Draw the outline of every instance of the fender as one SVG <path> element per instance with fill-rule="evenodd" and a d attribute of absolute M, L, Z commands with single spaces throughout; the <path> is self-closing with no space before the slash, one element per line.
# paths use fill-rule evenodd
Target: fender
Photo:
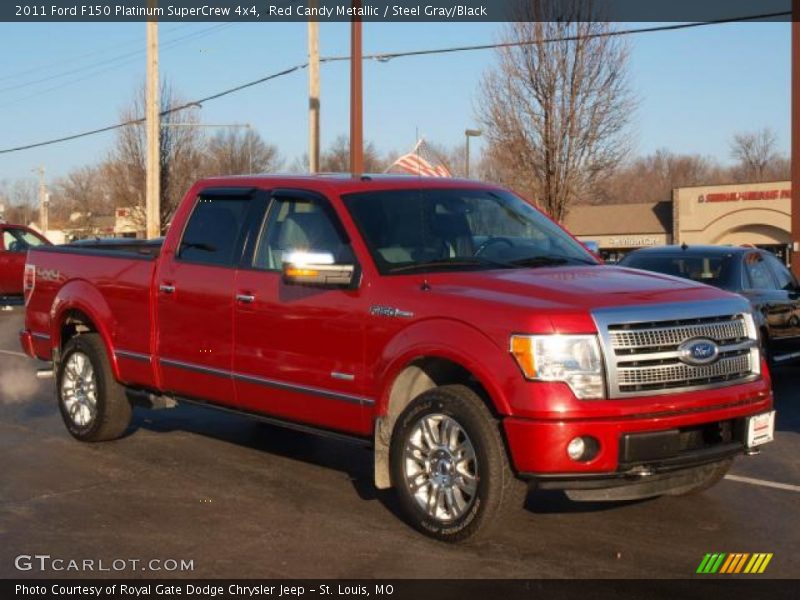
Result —
<path fill-rule="evenodd" d="M 61 326 L 67 312 L 74 310 L 84 313 L 93 323 L 104 344 L 115 379 L 119 379 L 119 372 L 112 342 L 116 325 L 113 315 L 105 299 L 95 286 L 83 279 L 75 279 L 66 283 L 58 292 L 53 302 L 50 312 L 51 336 L 53 347 L 60 348 L 62 344 L 61 335 Z"/>
<path fill-rule="evenodd" d="M 402 370 L 417 358 L 434 357 L 445 359 L 458 364 L 472 373 L 489 395 L 496 412 L 502 415 L 511 415 L 509 403 L 502 386 L 511 377 L 520 377 L 506 348 L 501 348 L 482 331 L 462 321 L 445 318 L 433 318 L 419 321 L 402 330 L 385 346 L 376 368 L 379 393 L 376 415 L 385 415 L 388 409 L 389 397 L 393 383 Z"/>

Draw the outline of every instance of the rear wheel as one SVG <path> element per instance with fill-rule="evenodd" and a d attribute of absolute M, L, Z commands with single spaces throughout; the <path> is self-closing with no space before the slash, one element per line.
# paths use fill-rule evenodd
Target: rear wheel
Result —
<path fill-rule="evenodd" d="M 90 333 L 75 336 L 66 344 L 58 370 L 57 389 L 60 410 L 67 429 L 76 438 L 83 441 L 104 441 L 118 438 L 124 433 L 131 421 L 132 409 L 124 389 L 114 378 L 102 340 L 98 334 Z"/>
<path fill-rule="evenodd" d="M 399 417 L 392 440 L 390 455 L 392 479 L 407 521 L 421 532 L 440 540 L 454 542 L 488 535 L 502 520 L 502 514 L 523 507 L 527 485 L 515 478 L 511 470 L 498 424 L 479 397 L 469 388 L 458 384 L 431 389 L 414 400 Z"/>

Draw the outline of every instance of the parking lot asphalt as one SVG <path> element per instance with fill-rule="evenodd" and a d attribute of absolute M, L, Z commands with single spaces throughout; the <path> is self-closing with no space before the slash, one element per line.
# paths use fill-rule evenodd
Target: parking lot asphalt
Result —
<path fill-rule="evenodd" d="M 0 577 L 79 577 L 310 578 L 513 578 L 567 577 L 676 578 L 692 577 L 706 552 L 766 552 L 775 554 L 763 577 L 798 578 L 800 567 L 800 365 L 775 370 L 777 437 L 759 456 L 738 458 L 727 479 L 703 494 L 619 503 L 574 503 L 559 492 L 532 491 L 526 504 L 492 541 L 467 546 L 447 545 L 424 538 L 400 521 L 392 494 L 375 490 L 371 482 L 372 460 L 368 449 L 266 425 L 242 416 L 189 406 L 159 412 L 136 408 L 134 426 L 124 439 L 100 444 L 83 444 L 72 439 L 64 429 L 56 404 L 52 382 L 35 379 L 36 362 L 21 355 L 15 336 L 23 324 L 19 310 L 0 314 Z M 133 570 L 87 571 L 17 570 L 16 556 L 39 554 L 61 559 L 102 561 L 106 569 L 116 560 L 141 560 Z M 165 571 L 168 559 L 192 561 L 192 571 Z M 161 560 L 162 570 L 140 570 L 152 559 Z"/>

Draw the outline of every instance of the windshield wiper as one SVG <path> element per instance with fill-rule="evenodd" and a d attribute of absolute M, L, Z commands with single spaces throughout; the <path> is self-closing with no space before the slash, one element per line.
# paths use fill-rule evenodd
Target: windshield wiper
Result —
<path fill-rule="evenodd" d="M 497 268 L 514 268 L 512 264 L 489 259 L 480 257 L 454 257 L 446 259 L 437 259 L 419 262 L 411 264 L 399 266 L 389 269 L 389 273 L 407 272 L 417 270 L 423 270 L 429 268 L 441 268 L 458 267 L 483 266 Z"/>
<path fill-rule="evenodd" d="M 573 261 L 581 264 L 592 265 L 598 264 L 592 261 L 576 257 L 571 257 L 559 255 L 539 255 L 513 260 L 508 263 L 514 266 L 527 267 L 550 266 L 562 265 Z"/>

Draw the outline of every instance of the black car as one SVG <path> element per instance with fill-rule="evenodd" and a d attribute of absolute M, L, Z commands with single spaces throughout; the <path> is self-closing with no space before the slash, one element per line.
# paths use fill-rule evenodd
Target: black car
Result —
<path fill-rule="evenodd" d="M 760 328 L 765 352 L 771 363 L 780 363 L 800 358 L 800 285 L 788 268 L 773 254 L 767 251 L 750 247 L 704 246 L 683 246 L 656 247 L 637 250 L 624 257 L 618 265 L 627 267 L 652 271 L 684 278 L 711 285 L 740 294 L 749 299 L 754 309 L 756 321 Z"/>

